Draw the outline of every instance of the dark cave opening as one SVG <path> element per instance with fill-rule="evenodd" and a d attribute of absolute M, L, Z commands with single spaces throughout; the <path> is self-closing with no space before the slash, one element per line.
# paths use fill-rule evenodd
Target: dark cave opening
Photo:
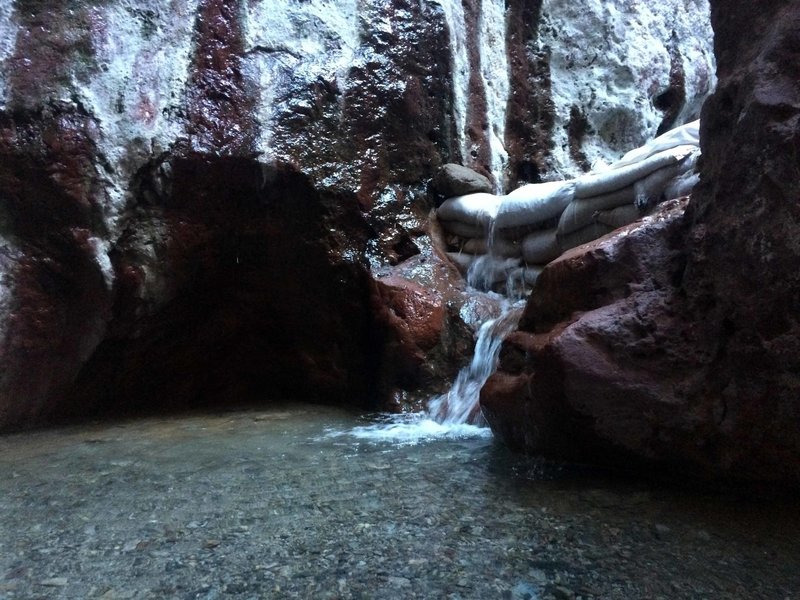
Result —
<path fill-rule="evenodd" d="M 267 167 L 251 159 L 191 155 L 148 167 L 133 188 L 150 192 L 139 195 L 131 209 L 132 220 L 111 255 L 117 276 L 112 320 L 108 334 L 83 369 L 69 393 L 68 405 L 77 414 L 117 415 L 143 411 L 250 405 L 273 400 L 297 400 L 369 407 L 375 402 L 381 342 L 371 311 L 371 280 L 367 266 L 361 262 L 369 233 L 354 198 L 328 197 L 317 192 L 305 177 L 285 167 Z"/>

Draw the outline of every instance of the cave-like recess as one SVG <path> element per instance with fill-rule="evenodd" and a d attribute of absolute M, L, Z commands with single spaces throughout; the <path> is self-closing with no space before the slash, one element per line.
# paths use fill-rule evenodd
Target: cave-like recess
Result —
<path fill-rule="evenodd" d="M 362 257 L 368 234 L 354 200 L 317 193 L 306 178 L 287 168 L 266 167 L 255 160 L 192 155 L 149 166 L 136 175 L 129 227 L 110 256 L 118 275 L 109 334 L 92 355 L 69 392 L 66 413 L 121 413 L 136 410 L 235 405 L 274 399 L 285 399 L 369 406 L 375 402 L 381 339 L 370 309 L 370 276 Z M 152 289 L 153 278 L 159 278 L 167 288 L 160 291 L 168 300 L 158 307 L 141 295 L 146 281 Z M 344 220 L 351 220 L 346 240 L 330 232 Z"/>

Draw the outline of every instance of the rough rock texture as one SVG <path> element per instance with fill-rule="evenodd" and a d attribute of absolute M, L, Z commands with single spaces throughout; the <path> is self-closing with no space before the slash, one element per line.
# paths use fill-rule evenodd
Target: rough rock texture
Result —
<path fill-rule="evenodd" d="M 707 0 L 669 0 L 657 3 L 554 0 L 541 0 L 541 20 L 535 49 L 549 64 L 550 108 L 547 119 L 552 121 L 552 153 L 540 168 L 563 177 L 579 174 L 595 162 L 618 158 L 626 151 L 639 146 L 658 131 L 697 118 L 703 101 L 715 87 L 713 50 L 708 41 L 712 39 Z"/>
<path fill-rule="evenodd" d="M 517 447 L 565 458 L 621 465 L 660 463 L 682 473 L 755 481 L 800 482 L 800 282 L 796 272 L 800 259 L 800 173 L 796 156 L 800 142 L 800 94 L 795 84 L 800 42 L 800 9 L 793 1 L 750 5 L 718 0 L 711 2 L 720 87 L 703 108 L 701 138 L 704 159 L 701 180 L 683 217 L 679 205 L 563 257 L 543 271 L 520 327 L 504 350 L 500 372 L 485 386 L 481 402 L 491 423 L 504 439 Z"/>
<path fill-rule="evenodd" d="M 446 266 L 430 245 L 426 220 L 432 201 L 426 186 L 440 164 L 458 161 L 507 184 L 542 178 L 551 164 L 554 113 L 548 62 L 556 46 L 541 47 L 538 3 L 510 2 L 504 17 L 501 1 L 401 0 L 314 0 L 276 4 L 270 0 L 67 0 L 19 2 L 0 0 L 0 428 L 24 426 L 61 416 L 285 396 L 376 405 L 443 386 L 472 339 L 459 279 L 454 275 L 433 286 L 417 280 L 419 264 Z M 439 343 L 421 342 L 409 304 L 434 313 L 445 307 Z M 433 289 L 432 296 L 404 283 L 378 284 L 379 276 L 397 267 L 400 276 Z M 504 106 L 505 76 L 490 86 L 489 65 L 506 64 L 512 93 Z M 673 18 L 669 10 L 645 9 L 660 22 Z M 650 120 L 635 133 L 642 138 L 655 132 Z"/>

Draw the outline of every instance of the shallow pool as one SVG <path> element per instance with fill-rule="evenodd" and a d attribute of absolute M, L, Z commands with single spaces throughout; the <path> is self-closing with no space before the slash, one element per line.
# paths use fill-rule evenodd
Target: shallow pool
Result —
<path fill-rule="evenodd" d="M 800 591 L 800 519 L 792 505 L 739 500 L 623 480 L 587 470 L 563 469 L 511 455 L 482 430 L 430 431 L 401 422 L 398 436 L 386 435 L 386 421 L 323 407 L 289 406 L 269 410 L 153 419 L 61 429 L 0 437 L 0 598 L 542 598 L 794 598 Z"/>

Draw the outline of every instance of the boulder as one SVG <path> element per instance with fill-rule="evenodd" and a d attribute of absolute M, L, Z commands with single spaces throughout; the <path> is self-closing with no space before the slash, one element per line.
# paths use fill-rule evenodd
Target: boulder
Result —
<path fill-rule="evenodd" d="M 800 6 L 791 2 L 744 4 L 730 0 L 711 0 L 720 81 L 718 89 L 703 107 L 700 136 L 703 155 L 700 181 L 689 200 L 664 202 L 655 213 L 595 242 L 567 252 L 542 271 L 518 329 L 503 346 L 498 373 L 485 384 L 481 400 L 485 415 L 499 436 L 514 447 L 562 459 L 671 472 L 682 478 L 688 476 L 800 487 L 800 276 L 796 275 L 800 257 L 800 213 L 797 206 L 800 188 L 796 157 L 800 141 L 800 99 L 795 70 L 800 39 Z"/>
<path fill-rule="evenodd" d="M 493 190 L 492 185 L 489 179 L 483 175 L 467 167 L 453 163 L 449 163 L 442 166 L 436 174 L 432 182 L 433 187 L 440 196 L 447 198 L 475 193 L 491 193 Z"/>

